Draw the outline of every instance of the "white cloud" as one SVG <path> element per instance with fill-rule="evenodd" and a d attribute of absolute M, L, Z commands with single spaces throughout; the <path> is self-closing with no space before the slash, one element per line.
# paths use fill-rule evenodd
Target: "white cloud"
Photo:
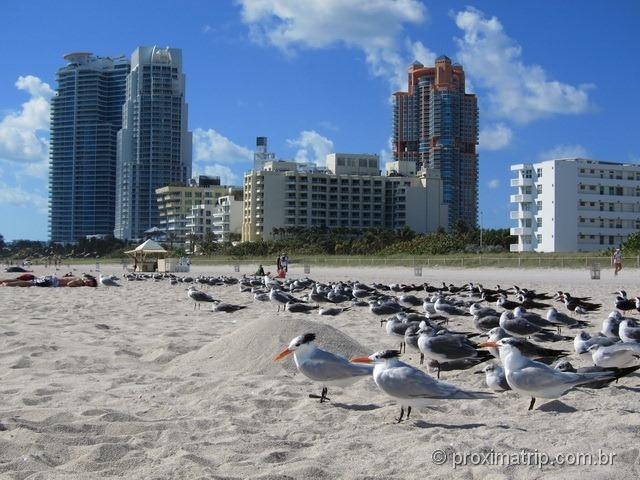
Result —
<path fill-rule="evenodd" d="M 480 11 L 472 7 L 456 13 L 455 23 L 464 33 L 463 38 L 457 38 L 458 58 L 476 85 L 487 89 L 491 113 L 522 124 L 555 114 L 578 114 L 586 112 L 590 108 L 588 91 L 593 85 L 581 85 L 575 86 L 548 79 L 545 70 L 537 65 L 525 65 L 521 59 L 522 47 L 506 34 L 500 21 L 495 17 L 488 18 Z"/>
<path fill-rule="evenodd" d="M 510 144 L 513 134 L 511 129 L 502 123 L 497 123 L 480 129 L 479 136 L 479 150 L 499 150 L 505 148 Z"/>
<path fill-rule="evenodd" d="M 239 185 L 240 179 L 239 175 L 233 172 L 228 166 L 219 164 L 213 164 L 211 165 L 207 165 L 204 170 L 204 175 L 214 176 L 218 176 L 221 180 L 221 184 L 226 185 Z"/>
<path fill-rule="evenodd" d="M 195 156 L 195 161 L 206 162 L 227 163 L 252 162 L 253 158 L 253 152 L 247 148 L 239 145 L 212 129 L 205 130 L 200 128 L 196 128 L 193 133 L 193 140 Z"/>
<path fill-rule="evenodd" d="M 288 139 L 287 144 L 292 147 L 298 147 L 295 157 L 295 162 L 306 163 L 315 163 L 318 165 L 325 165 L 326 155 L 333 152 L 334 145 L 332 141 L 313 130 L 301 132 L 297 139 Z"/>
<path fill-rule="evenodd" d="M 341 45 L 362 50 L 374 75 L 386 78 L 395 90 L 406 87 L 406 67 L 413 59 L 408 56 L 417 53 L 428 59 L 432 54 L 420 43 L 400 45 L 405 24 L 422 24 L 427 18 L 427 8 L 417 0 L 238 0 L 242 8 L 241 14 L 243 22 L 249 25 L 251 38 L 256 42 L 273 45 L 289 55 L 295 55 L 299 49 L 321 49 Z"/>
<path fill-rule="evenodd" d="M 332 122 L 327 120 L 324 120 L 319 122 L 319 126 L 327 130 L 333 131 L 335 132 L 339 131 L 339 127 Z"/>
<path fill-rule="evenodd" d="M 578 144 L 570 145 L 561 144 L 557 145 L 549 150 L 539 154 L 539 160 L 546 160 L 564 158 L 586 158 L 588 155 L 587 149 L 583 146 Z"/>
<path fill-rule="evenodd" d="M 201 31 L 204 34 L 211 32 L 213 29 L 211 25 L 207 24 L 206 24 L 202 26 Z"/>
<path fill-rule="evenodd" d="M 15 84 L 18 89 L 28 92 L 30 97 L 22 106 L 20 111 L 12 111 L 6 114 L 0 121 L 0 160 L 5 161 L 18 162 L 22 164 L 39 164 L 31 170 L 34 171 L 46 172 L 46 165 L 48 161 L 48 136 L 50 117 L 50 100 L 54 92 L 49 85 L 37 77 L 29 75 L 19 77 Z"/>
<path fill-rule="evenodd" d="M 495 189 L 499 187 L 500 185 L 500 180 L 498 179 L 491 179 L 487 184 L 488 188 L 493 189 Z"/>
<path fill-rule="evenodd" d="M 40 213 L 47 213 L 48 201 L 47 197 L 36 192 L 28 192 L 20 187 L 12 187 L 4 183 L 0 183 L 0 204 L 4 205 L 21 206 L 35 206 Z"/>

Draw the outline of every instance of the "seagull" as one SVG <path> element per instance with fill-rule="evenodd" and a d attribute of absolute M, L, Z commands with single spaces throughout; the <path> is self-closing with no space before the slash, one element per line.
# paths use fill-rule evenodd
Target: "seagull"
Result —
<path fill-rule="evenodd" d="M 288 302 L 303 303 L 302 301 L 298 299 L 287 293 L 272 287 L 269 294 L 269 299 L 278 303 L 278 313 L 280 310 L 282 304 L 283 308 Z"/>
<path fill-rule="evenodd" d="M 619 337 L 619 325 L 623 318 L 621 314 L 617 311 L 612 311 L 609 315 L 603 322 L 601 330 L 601 333 L 608 337 L 616 339 L 620 338 Z"/>
<path fill-rule="evenodd" d="M 285 310 L 292 313 L 305 313 L 307 314 L 311 312 L 311 310 L 318 309 L 319 307 L 318 305 L 314 305 L 302 303 L 287 302 L 285 305 Z"/>
<path fill-rule="evenodd" d="M 640 356 L 640 344 L 636 343 L 629 343 L 619 342 L 613 345 L 605 346 L 595 344 L 589 347 L 588 351 L 591 352 L 592 358 L 594 365 L 601 367 L 612 367 L 621 368 L 631 366 Z"/>
<path fill-rule="evenodd" d="M 640 343 L 640 327 L 635 320 L 629 318 L 625 318 L 619 325 L 619 335 L 621 340 L 626 343 Z"/>
<path fill-rule="evenodd" d="M 509 335 L 517 337 L 527 337 L 535 333 L 540 332 L 543 328 L 530 322 L 522 317 L 516 317 L 510 312 L 506 311 L 501 314 L 499 322 L 500 327 L 508 333 Z"/>
<path fill-rule="evenodd" d="M 511 388 L 506 380 L 504 369 L 500 364 L 493 363 L 487 365 L 481 370 L 473 372 L 477 374 L 485 373 L 485 381 L 488 388 L 496 392 L 511 390 Z"/>
<path fill-rule="evenodd" d="M 227 303 L 222 302 L 218 300 L 215 300 L 211 311 L 217 312 L 232 313 L 242 309 L 247 308 L 247 306 L 239 305 L 235 305 Z"/>
<path fill-rule="evenodd" d="M 117 282 L 117 278 L 113 276 L 104 276 L 101 274 L 99 278 L 100 284 L 106 287 L 120 287 L 121 285 Z"/>
<path fill-rule="evenodd" d="M 418 346 L 420 351 L 426 357 L 440 363 L 444 363 L 457 360 L 466 359 L 477 359 L 481 361 L 487 360 L 491 358 L 490 352 L 476 350 L 476 346 L 465 336 L 460 334 L 441 333 L 437 332 L 430 328 L 423 329 L 418 339 Z M 440 369 L 438 369 L 437 375 L 438 379 L 440 375 Z"/>
<path fill-rule="evenodd" d="M 290 354 L 294 353 L 294 360 L 298 371 L 311 380 L 322 385 L 321 395 L 309 395 L 310 398 L 319 398 L 321 404 L 326 400 L 330 400 L 327 396 L 328 386 L 344 386 L 349 385 L 361 378 L 371 375 L 373 368 L 367 365 L 357 365 L 350 362 L 345 358 L 319 348 L 313 343 L 317 336 L 313 333 L 306 333 L 293 339 L 287 347 L 275 357 L 274 361 L 280 360 Z"/>
<path fill-rule="evenodd" d="M 399 402 L 401 407 L 400 416 L 396 420 L 398 424 L 404 420 L 404 408 L 407 407 L 407 420 L 410 416 L 412 407 L 418 407 L 430 405 L 439 400 L 487 399 L 494 395 L 486 392 L 466 391 L 452 385 L 435 379 L 421 370 L 403 362 L 398 359 L 400 352 L 396 350 L 384 350 L 365 357 L 352 358 L 352 362 L 369 364 L 374 363 L 373 375 L 374 381 L 380 390 Z"/>
<path fill-rule="evenodd" d="M 588 352 L 590 347 L 595 344 L 603 346 L 608 346 L 612 345 L 618 341 L 613 338 L 600 334 L 592 336 L 586 331 L 580 331 L 574 339 L 574 349 L 577 354 L 583 354 Z"/>
<path fill-rule="evenodd" d="M 510 387 L 516 392 L 531 397 L 531 402 L 528 409 L 532 410 L 537 398 L 545 398 L 554 399 L 559 397 L 576 386 L 590 382 L 596 379 L 613 378 L 612 372 L 598 372 L 579 374 L 559 371 L 541 362 L 532 360 L 524 356 L 517 347 L 513 338 L 505 338 L 495 342 L 486 342 L 479 345 L 487 347 L 498 347 L 500 354 L 500 358 L 504 367 L 506 379 Z"/>
<path fill-rule="evenodd" d="M 200 310 L 201 302 L 207 302 L 212 303 L 216 301 L 213 297 L 206 293 L 198 290 L 193 286 L 188 289 L 188 294 L 187 292 L 188 297 L 194 300 L 194 310 L 196 309 L 196 305 Z"/>
<path fill-rule="evenodd" d="M 343 312 L 350 310 L 351 307 L 328 307 L 326 308 L 319 308 L 318 313 L 320 314 L 318 315 L 329 316 L 334 316 L 338 315 Z"/>
<path fill-rule="evenodd" d="M 442 300 L 442 298 L 438 298 L 435 303 L 434 306 L 436 312 L 442 314 L 447 315 L 456 316 L 471 315 L 462 309 L 455 306 L 447 303 Z"/>

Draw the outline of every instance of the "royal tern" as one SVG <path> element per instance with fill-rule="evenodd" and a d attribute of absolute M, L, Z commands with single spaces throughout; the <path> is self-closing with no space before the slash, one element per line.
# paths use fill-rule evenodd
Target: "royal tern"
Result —
<path fill-rule="evenodd" d="M 532 360 L 523 355 L 517 347 L 517 342 L 511 338 L 505 338 L 496 342 L 487 342 L 479 346 L 498 348 L 508 384 L 516 392 L 531 397 L 531 402 L 529 406 L 530 411 L 533 407 L 537 398 L 553 399 L 558 398 L 576 386 L 598 379 L 614 377 L 610 372 L 597 372 L 581 374 L 559 371 L 541 362 Z"/>
<path fill-rule="evenodd" d="M 466 391 L 455 386 L 435 379 L 424 372 L 399 360 L 400 351 L 394 350 L 385 350 L 366 357 L 353 358 L 351 362 L 362 363 L 374 363 L 373 376 L 376 385 L 386 394 L 400 403 L 401 409 L 399 418 L 396 419 L 398 423 L 402 422 L 404 417 L 404 408 L 407 407 L 407 420 L 410 415 L 412 407 L 418 407 L 431 405 L 438 401 L 447 400 L 466 400 L 491 398 L 493 394 L 484 392 Z"/>
<path fill-rule="evenodd" d="M 222 302 L 218 300 L 213 303 L 212 311 L 217 312 L 232 313 L 239 310 L 247 308 L 247 306 L 241 305 L 236 305 Z"/>
<path fill-rule="evenodd" d="M 319 398 L 322 404 L 327 399 L 328 386 L 344 386 L 349 385 L 362 378 L 370 375 L 374 369 L 370 366 L 353 364 L 345 358 L 319 348 L 313 343 L 317 335 L 311 333 L 306 333 L 293 339 L 287 347 L 275 357 L 274 361 L 280 360 L 290 354 L 294 353 L 294 360 L 298 371 L 311 380 L 322 385 L 321 395 L 309 395 L 310 398 Z"/>
<path fill-rule="evenodd" d="M 285 310 L 291 313 L 304 313 L 309 314 L 312 310 L 320 308 L 318 305 L 314 305 L 303 303 L 299 303 L 287 302 L 285 305 Z"/>
<path fill-rule="evenodd" d="M 506 311 L 501 314 L 499 322 L 499 326 L 511 336 L 520 337 L 527 337 L 542 330 L 542 327 L 536 325 L 521 317 L 516 317 L 510 312 Z"/>

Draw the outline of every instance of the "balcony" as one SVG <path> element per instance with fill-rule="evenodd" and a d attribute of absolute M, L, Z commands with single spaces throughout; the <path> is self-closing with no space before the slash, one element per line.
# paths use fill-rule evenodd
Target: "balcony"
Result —
<path fill-rule="evenodd" d="M 513 227 L 515 228 L 510 228 L 510 235 L 520 236 L 521 235 L 527 234 L 531 232 L 531 229 L 528 227 Z"/>
<path fill-rule="evenodd" d="M 532 244 L 530 243 L 521 243 L 523 244 L 517 243 L 519 244 L 511 244 L 510 247 L 510 252 L 530 252 L 534 250 Z"/>
<path fill-rule="evenodd" d="M 533 195 L 531 194 L 517 194 L 515 195 L 511 195 L 510 198 L 510 202 L 513 203 L 528 203 L 533 201 Z"/>
<path fill-rule="evenodd" d="M 533 179 L 531 178 L 524 178 L 518 177 L 520 178 L 511 179 L 510 183 L 511 187 L 520 187 L 533 185 Z"/>
<path fill-rule="evenodd" d="M 532 218 L 533 215 L 531 211 L 511 211 L 510 214 L 510 219 L 515 220 L 525 219 Z"/>

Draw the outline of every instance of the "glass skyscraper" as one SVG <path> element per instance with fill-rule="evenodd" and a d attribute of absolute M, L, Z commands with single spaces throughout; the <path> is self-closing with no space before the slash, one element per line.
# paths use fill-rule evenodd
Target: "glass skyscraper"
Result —
<path fill-rule="evenodd" d="M 182 71 L 182 53 L 180 49 L 154 47 L 138 47 L 132 55 L 130 72 L 127 79 L 122 128 L 118 135 L 116 214 L 114 236 L 125 240 L 142 238 L 145 231 L 160 224 L 160 220 L 155 190 L 160 187 L 172 185 L 187 185 L 191 176 L 192 158 L 192 136 L 188 129 L 188 114 L 185 99 L 185 77 Z"/>
<path fill-rule="evenodd" d="M 435 61 L 435 67 L 427 67 L 416 61 L 409 67 L 408 80 L 408 91 L 394 93 L 393 160 L 415 162 L 417 170 L 426 168 L 439 170 L 443 183 L 443 198 L 449 209 L 449 219 L 448 224 L 450 228 L 460 221 L 471 227 L 477 225 L 478 195 L 478 157 L 476 150 L 478 139 L 478 112 L 476 95 L 465 93 L 465 76 L 462 66 L 452 63 L 448 57 L 442 56 Z"/>
<path fill-rule="evenodd" d="M 87 52 L 75 52 L 64 57 L 69 63 L 57 71 L 57 91 L 51 103 L 50 167 L 49 180 L 49 237 L 52 242 L 69 243 L 89 235 L 113 235 L 115 214 L 117 133 L 122 123 L 122 107 L 125 99 L 126 79 L 130 69 L 129 61 L 124 57 L 99 57 Z"/>

